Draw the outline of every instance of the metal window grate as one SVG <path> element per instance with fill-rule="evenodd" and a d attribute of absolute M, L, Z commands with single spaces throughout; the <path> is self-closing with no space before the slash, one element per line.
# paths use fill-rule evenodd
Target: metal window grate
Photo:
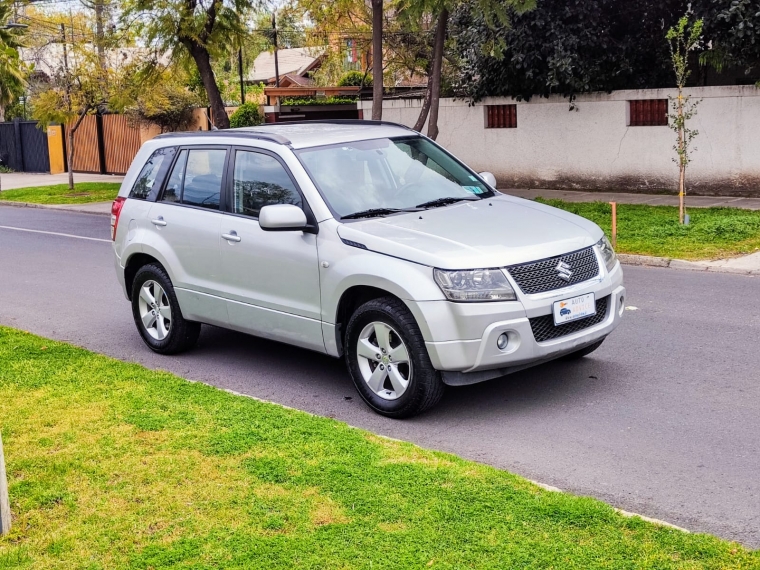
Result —
<path fill-rule="evenodd" d="M 504 105 L 485 105 L 486 123 L 486 128 L 517 128 L 517 109 L 515 104 L 506 104 Z"/>
<path fill-rule="evenodd" d="M 668 99 L 652 99 L 650 100 L 633 100 L 629 101 L 629 126 L 668 126 Z"/>
<path fill-rule="evenodd" d="M 534 294 L 559 289 L 595 278 L 599 273 L 599 266 L 592 246 L 585 249 L 543 260 L 507 267 L 507 270 L 523 292 L 527 294 Z M 568 281 L 560 278 L 557 268 L 560 263 L 567 264 L 572 273 Z"/>
<path fill-rule="evenodd" d="M 590 316 L 585 318 L 558 325 L 554 325 L 553 315 L 551 314 L 539 317 L 531 318 L 529 320 L 534 337 L 537 342 L 541 342 L 565 336 L 591 327 L 604 321 L 607 316 L 608 302 L 611 297 L 607 296 L 596 300 L 596 314 Z"/>

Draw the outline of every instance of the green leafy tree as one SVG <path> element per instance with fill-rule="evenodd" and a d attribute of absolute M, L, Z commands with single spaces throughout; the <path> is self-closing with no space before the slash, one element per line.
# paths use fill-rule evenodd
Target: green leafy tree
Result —
<path fill-rule="evenodd" d="M 231 38 L 243 37 L 248 34 L 246 22 L 257 2 L 253 0 L 123 0 L 123 21 L 134 19 L 139 20 L 139 28 L 148 44 L 163 52 L 170 52 L 177 58 L 188 57 L 194 62 L 211 107 L 215 125 L 219 128 L 229 128 L 229 121 L 212 65 L 212 56 L 223 53 Z"/>
<path fill-rule="evenodd" d="M 51 123 L 66 125 L 68 170 L 69 176 L 69 189 L 74 190 L 73 169 L 73 162 L 75 154 L 74 136 L 87 115 L 108 107 L 108 102 L 115 90 L 117 83 L 113 70 L 102 69 L 98 55 L 85 44 L 81 44 L 77 49 L 69 46 L 76 55 L 69 60 L 67 55 L 68 63 L 51 78 L 48 88 L 35 96 L 32 105 L 32 116 L 44 127 Z"/>
<path fill-rule="evenodd" d="M 124 111 L 132 123 L 139 126 L 146 126 L 153 125 L 158 127 L 162 133 L 187 130 L 193 121 L 193 112 L 202 102 L 197 94 L 188 88 L 187 83 L 186 72 L 177 66 L 172 66 L 162 70 L 155 70 L 151 67 L 142 70 L 135 74 L 138 78 L 139 89 L 134 93 L 127 95 L 133 101 L 124 105 Z M 148 77 L 140 77 L 141 73 L 151 75 Z"/>
<path fill-rule="evenodd" d="M 460 59 L 461 71 L 455 86 L 456 93 L 477 100 L 487 96 L 504 96 L 527 100 L 534 96 L 561 95 L 573 100 L 577 93 L 623 89 L 665 87 L 672 83 L 667 44 L 662 41 L 664 32 L 685 11 L 685 0 L 640 0 L 633 4 L 626 4 L 618 0 L 592 0 L 570 3 L 565 0 L 541 0 L 533 10 L 520 14 L 510 8 L 508 26 L 499 21 L 490 26 L 485 14 L 465 9 L 458 9 L 453 17 L 454 43 L 452 49 Z"/>
<path fill-rule="evenodd" d="M 414 22 L 435 21 L 435 30 L 432 51 L 432 58 L 429 63 L 428 85 L 419 117 L 413 129 L 421 131 L 427 119 L 428 125 L 427 136 L 435 140 L 438 134 L 438 119 L 439 103 L 443 81 L 444 49 L 448 37 L 450 16 L 453 11 L 461 10 L 473 16 L 480 15 L 489 27 L 501 26 L 510 27 L 510 13 L 520 14 L 535 7 L 535 0 L 397 0 L 396 10 L 400 18 L 412 27 Z"/>
<path fill-rule="evenodd" d="M 753 78 L 760 87 L 760 7 L 757 0 L 695 0 L 691 5 L 694 17 L 703 21 L 703 33 L 705 44 L 710 47 L 703 52 L 700 58 L 701 63 L 710 65 L 718 71 L 730 68 L 743 72 L 748 78 Z"/>
<path fill-rule="evenodd" d="M 74 189 L 73 167 L 76 150 L 75 135 L 87 115 L 98 112 L 121 111 L 134 101 L 136 94 L 140 93 L 143 82 L 150 76 L 142 71 L 154 69 L 154 57 L 145 50 L 132 50 L 128 58 L 112 48 L 119 46 L 119 41 L 129 42 L 128 30 L 123 30 L 100 37 L 92 15 L 86 11 L 72 15 L 51 11 L 44 14 L 37 14 L 29 31 L 30 40 L 44 46 L 53 42 L 61 47 L 53 52 L 54 60 L 48 62 L 50 74 L 47 80 L 39 85 L 31 96 L 31 115 L 43 126 L 53 123 L 66 124 L 66 147 L 69 170 L 69 188 Z"/>
<path fill-rule="evenodd" d="M 677 141 L 674 149 L 677 155 L 675 161 L 679 167 L 679 222 L 683 224 L 685 212 L 684 207 L 686 169 L 690 161 L 692 140 L 698 135 L 698 131 L 691 129 L 689 123 L 696 113 L 699 101 L 692 101 L 689 95 L 684 95 L 683 91 L 690 73 L 689 64 L 689 55 L 700 46 L 702 38 L 703 22 L 700 18 L 692 23 L 687 15 L 679 19 L 677 24 L 669 29 L 666 35 L 670 48 L 672 64 L 676 82 L 677 96 L 671 99 L 670 127 L 677 133 Z"/>

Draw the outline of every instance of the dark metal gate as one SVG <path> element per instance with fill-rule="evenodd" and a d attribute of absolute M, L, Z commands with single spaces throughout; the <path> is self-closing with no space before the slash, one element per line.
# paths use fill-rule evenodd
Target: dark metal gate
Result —
<path fill-rule="evenodd" d="M 37 121 L 22 121 L 17 119 L 12 122 L 0 123 L 0 163 L 18 172 L 49 172 L 50 168 L 47 136 L 44 130 L 37 127 Z"/>

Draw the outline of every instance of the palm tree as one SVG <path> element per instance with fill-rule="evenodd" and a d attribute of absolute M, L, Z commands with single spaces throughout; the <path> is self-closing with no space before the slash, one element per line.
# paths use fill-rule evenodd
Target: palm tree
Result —
<path fill-rule="evenodd" d="M 17 49 L 20 45 L 18 32 L 16 28 L 9 28 L 7 24 L 12 14 L 12 7 L 9 0 L 0 0 L 0 123 L 4 120 L 6 106 L 16 101 L 17 97 L 23 93 L 25 77 L 21 60 Z"/>

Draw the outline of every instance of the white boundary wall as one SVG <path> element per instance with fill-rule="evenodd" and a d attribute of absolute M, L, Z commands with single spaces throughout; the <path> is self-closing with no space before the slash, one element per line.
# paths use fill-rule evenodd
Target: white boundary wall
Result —
<path fill-rule="evenodd" d="M 567 188 L 639 191 L 677 191 L 678 170 L 673 158 L 676 134 L 668 126 L 628 127 L 628 100 L 665 99 L 676 94 L 674 89 L 632 90 L 580 95 L 576 100 L 577 111 L 570 111 L 568 99 L 557 96 L 546 98 L 535 97 L 528 103 L 505 98 L 487 98 L 471 107 L 466 100 L 442 99 L 440 105 L 438 142 L 476 170 L 493 172 L 501 187 Z M 760 89 L 752 86 L 690 88 L 686 91 L 695 99 L 702 99 L 691 125 L 700 132 L 694 140 L 695 151 L 687 173 L 687 193 L 760 196 Z M 384 100 L 383 119 L 412 126 L 417 118 L 422 100 Z M 485 129 L 485 108 L 486 104 L 517 104 L 517 128 Z M 364 117 L 371 118 L 371 101 L 361 101 Z"/>

